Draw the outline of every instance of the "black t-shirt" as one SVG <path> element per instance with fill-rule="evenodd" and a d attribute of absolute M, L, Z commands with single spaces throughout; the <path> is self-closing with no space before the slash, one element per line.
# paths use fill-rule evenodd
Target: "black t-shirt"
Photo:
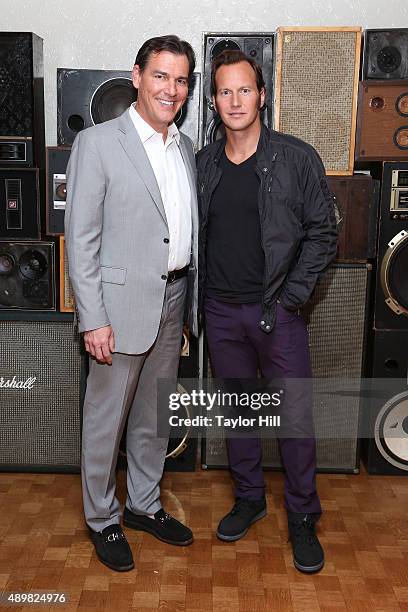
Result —
<path fill-rule="evenodd" d="M 261 231 L 258 206 L 259 179 L 255 171 L 256 153 L 240 164 L 235 164 L 228 159 L 224 151 L 219 162 L 222 172 L 222 177 L 212 197 L 209 211 L 207 241 L 207 270 L 206 295 L 226 302 L 249 303 L 261 301 L 263 284 L 264 266 L 264 254 L 261 243 Z"/>

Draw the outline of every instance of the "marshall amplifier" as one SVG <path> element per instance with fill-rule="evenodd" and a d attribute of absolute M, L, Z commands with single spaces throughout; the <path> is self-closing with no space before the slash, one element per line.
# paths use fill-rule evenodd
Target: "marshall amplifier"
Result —
<path fill-rule="evenodd" d="M 0 470 L 20 472 L 79 472 L 81 449 L 81 416 L 87 371 L 87 360 L 81 338 L 74 328 L 71 316 L 53 312 L 45 313 L 14 312 L 0 312 L 0 334 L 1 340 L 0 363 L 1 374 L 0 385 Z"/>
<path fill-rule="evenodd" d="M 64 224 L 66 197 L 66 171 L 71 149 L 68 147 L 48 147 L 46 164 L 47 184 L 46 198 L 47 212 L 46 216 L 47 226 L 46 234 L 55 236 L 64 234 Z"/>
<path fill-rule="evenodd" d="M 408 159 L 408 80 L 376 81 L 365 80 L 359 83 L 356 152 L 356 161 L 378 161 Z"/>
<path fill-rule="evenodd" d="M 39 171 L 36 169 L 20 168 L 6 169 L 0 168 L 0 240 L 35 240 L 41 237 L 39 185 Z"/>
<path fill-rule="evenodd" d="M 408 79 L 408 28 L 396 28 L 394 29 L 371 29 L 365 30 L 364 35 L 363 74 L 363 79 Z"/>
<path fill-rule="evenodd" d="M 0 310 L 40 310 L 51 311 L 55 310 L 55 285 L 54 244 L 43 242 L 14 242 L 0 242 Z"/>
<path fill-rule="evenodd" d="M 43 41 L 38 35 L 28 32 L 0 32 L 0 167 L 33 166 L 44 168 L 45 148 L 44 109 Z"/>

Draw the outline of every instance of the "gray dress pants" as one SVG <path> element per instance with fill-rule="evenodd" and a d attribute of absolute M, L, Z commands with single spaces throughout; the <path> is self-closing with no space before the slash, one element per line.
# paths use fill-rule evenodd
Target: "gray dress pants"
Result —
<path fill-rule="evenodd" d="M 179 364 L 184 306 L 186 291 L 186 277 L 167 285 L 158 334 L 154 344 L 146 353 L 135 355 L 113 353 L 111 366 L 91 360 L 83 411 L 82 450 L 82 486 L 85 518 L 89 527 L 95 531 L 100 531 L 110 524 L 119 523 L 121 518 L 120 505 L 115 493 L 116 487 L 115 471 L 120 442 L 128 414 L 129 414 L 126 443 L 127 451 L 127 495 L 126 506 L 132 511 L 139 514 L 153 514 L 161 508 L 159 484 L 162 476 L 168 440 L 157 436 L 157 379 L 176 379 Z"/>

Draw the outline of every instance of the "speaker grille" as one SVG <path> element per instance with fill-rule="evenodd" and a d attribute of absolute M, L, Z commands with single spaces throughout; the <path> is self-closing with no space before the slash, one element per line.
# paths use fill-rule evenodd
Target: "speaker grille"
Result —
<path fill-rule="evenodd" d="M 0 468 L 16 471 L 78 471 L 80 463 L 80 438 L 81 402 L 85 376 L 84 359 L 80 350 L 80 338 L 74 330 L 71 321 L 0 321 L 0 334 L 2 339 L 0 404 Z M 28 382 L 28 388 L 8 388 L 4 386 L 8 381 L 17 383 Z"/>
<path fill-rule="evenodd" d="M 357 448 L 358 442 L 359 408 L 358 388 L 352 389 L 355 393 L 351 399 L 341 392 L 341 380 L 347 381 L 347 390 L 350 391 L 349 381 L 354 379 L 354 385 L 361 376 L 364 339 L 366 294 L 368 274 L 368 266 L 335 266 L 330 269 L 321 283 L 317 286 L 313 297 L 304 314 L 308 324 L 312 366 L 314 377 L 314 417 L 317 442 L 317 469 L 322 471 L 355 472 L 358 468 Z M 227 467 L 228 461 L 224 439 L 207 437 L 204 443 L 204 464 L 208 467 Z M 278 445 L 276 439 L 262 439 L 264 467 L 275 468 L 281 467 Z M 332 379 L 339 379 L 340 392 L 332 397 L 333 384 Z M 345 429 L 347 423 L 347 437 L 336 435 Z"/>
<path fill-rule="evenodd" d="M 75 303 L 73 291 L 69 276 L 68 259 L 65 247 L 65 239 L 61 235 L 60 240 L 60 310 L 63 312 L 70 312 L 74 311 Z"/>
<path fill-rule="evenodd" d="M 319 31 L 303 31 L 280 28 L 278 32 L 278 51 L 276 69 L 275 125 L 278 130 L 298 137 L 314 146 L 320 155 L 328 173 L 333 174 L 352 174 L 354 149 L 356 96 L 358 77 L 358 68 L 360 41 L 360 29 Z"/>

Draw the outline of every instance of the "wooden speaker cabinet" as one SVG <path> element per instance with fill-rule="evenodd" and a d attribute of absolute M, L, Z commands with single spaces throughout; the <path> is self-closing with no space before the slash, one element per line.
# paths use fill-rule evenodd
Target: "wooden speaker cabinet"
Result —
<path fill-rule="evenodd" d="M 60 236 L 59 241 L 60 250 L 59 248 L 60 263 L 59 267 L 60 279 L 59 287 L 60 305 L 60 312 L 73 312 L 75 309 L 75 302 L 72 288 L 69 277 L 68 260 L 65 247 L 65 240 L 64 236 Z"/>
<path fill-rule="evenodd" d="M 381 81 L 367 80 L 361 82 L 359 86 L 356 149 L 356 161 L 395 161 L 401 159 L 408 159 L 408 80 Z"/>
<path fill-rule="evenodd" d="M 380 182 L 372 179 L 370 175 L 360 174 L 355 174 L 351 176 L 338 177 L 332 176 L 327 178 L 331 193 L 334 195 L 340 214 L 340 222 L 337 254 L 335 261 L 345 263 L 361 263 L 376 257 L 376 250 L 377 220 L 380 188 Z"/>

